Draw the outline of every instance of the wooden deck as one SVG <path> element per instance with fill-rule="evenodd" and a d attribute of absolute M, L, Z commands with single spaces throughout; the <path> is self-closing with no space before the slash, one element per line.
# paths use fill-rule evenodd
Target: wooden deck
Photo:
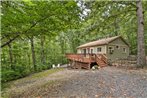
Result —
<path fill-rule="evenodd" d="M 101 67 L 107 66 L 107 57 L 103 54 L 75 54 L 70 53 L 66 54 L 67 59 L 69 59 L 72 67 L 75 68 L 82 68 L 89 69 L 93 66 L 91 64 L 95 63 Z"/>

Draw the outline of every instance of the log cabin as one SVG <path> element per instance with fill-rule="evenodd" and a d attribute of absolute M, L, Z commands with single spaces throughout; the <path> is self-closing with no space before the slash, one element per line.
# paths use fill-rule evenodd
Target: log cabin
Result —
<path fill-rule="evenodd" d="M 126 59 L 129 55 L 129 44 L 122 38 L 124 37 L 118 36 L 113 36 L 115 37 L 110 37 L 101 39 L 94 41 L 83 44 L 77 47 L 77 54 L 70 53 L 66 54 L 67 59 L 70 61 L 70 65 L 74 68 L 82 68 L 89 69 L 93 67 L 94 65 L 98 65 L 99 67 L 103 67 L 108 65 L 109 61 L 114 61 L 118 59 Z"/>

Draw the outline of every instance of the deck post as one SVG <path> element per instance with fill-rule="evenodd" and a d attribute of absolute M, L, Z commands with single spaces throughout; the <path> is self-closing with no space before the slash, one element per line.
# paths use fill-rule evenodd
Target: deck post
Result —
<path fill-rule="evenodd" d="M 79 62 L 79 63 L 78 66 L 79 64 L 79 69 L 82 69 L 81 62 Z"/>
<path fill-rule="evenodd" d="M 90 69 L 90 65 L 91 63 L 88 64 L 88 69 Z"/>

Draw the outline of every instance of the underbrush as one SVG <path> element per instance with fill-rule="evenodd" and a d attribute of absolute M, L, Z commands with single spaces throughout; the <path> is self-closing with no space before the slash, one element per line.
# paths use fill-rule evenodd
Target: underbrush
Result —
<path fill-rule="evenodd" d="M 32 75 L 32 79 L 33 78 L 45 77 L 53 73 L 63 70 L 63 68 L 54 68 L 56 69 L 45 70 L 47 71 L 40 72 L 36 74 Z"/>
<path fill-rule="evenodd" d="M 6 82 L 18 79 L 29 75 L 33 73 L 40 72 L 44 70 L 50 69 L 52 67 L 50 66 L 42 65 L 38 65 L 37 68 L 37 70 L 33 71 L 35 70 L 31 67 L 27 66 L 24 66 L 20 65 L 22 66 L 16 65 L 13 69 L 9 67 L 10 68 L 2 66 L 1 70 L 2 68 L 1 73 L 1 81 L 2 83 L 6 83 Z"/>
<path fill-rule="evenodd" d="M 61 70 L 63 70 L 63 68 L 59 68 L 53 69 L 48 70 L 48 68 L 45 69 L 44 67 L 42 70 L 38 70 L 34 72 L 33 71 L 28 69 L 27 67 L 21 67 L 23 66 L 18 67 L 18 66 L 14 69 L 16 70 L 8 69 L 4 69 L 3 67 L 2 71 L 2 75 L 1 73 L 2 79 L 1 77 L 2 86 L 1 84 L 2 88 L 3 89 L 7 88 L 13 83 L 12 79 L 13 80 L 19 79 L 25 77 L 27 79 L 38 78 L 36 79 L 48 76 L 50 74 L 57 72 Z"/>
<path fill-rule="evenodd" d="M 31 72 L 32 71 L 26 68 L 21 66 L 22 67 L 17 67 L 17 68 L 13 70 L 11 69 L 3 69 L 2 67 L 1 76 L 1 82 L 3 83 L 13 80 L 24 77 L 30 74 Z"/>

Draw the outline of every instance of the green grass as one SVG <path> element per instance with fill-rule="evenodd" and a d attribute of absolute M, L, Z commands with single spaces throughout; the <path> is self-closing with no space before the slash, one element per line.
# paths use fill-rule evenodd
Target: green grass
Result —
<path fill-rule="evenodd" d="M 57 69 L 52 69 L 41 72 L 33 74 L 31 77 L 32 78 L 36 78 L 45 77 L 56 72 L 61 71 L 65 68 L 55 68 Z"/>
<path fill-rule="evenodd" d="M 5 88 L 1 91 L 3 91 L 2 94 L 3 97 L 1 98 L 9 98 L 11 96 L 10 92 L 7 92 L 7 89 L 11 88 L 11 86 L 12 88 L 15 83 L 18 84 L 20 84 L 24 82 L 25 81 L 29 81 L 35 79 L 35 80 L 38 79 L 47 77 L 47 76 L 60 71 L 64 70 L 64 68 L 57 68 L 55 69 L 51 69 L 37 73 L 35 73 L 29 76 L 23 78 L 8 82 L 4 83 L 3 84 L 3 88 Z M 39 87 L 38 88 L 38 89 L 47 88 L 49 87 L 50 86 L 48 85 L 53 86 L 59 83 L 60 83 L 58 79 L 58 81 L 56 80 L 52 80 L 48 81 L 48 82 L 44 84 Z"/>
<path fill-rule="evenodd" d="M 46 77 L 51 74 L 56 73 L 56 72 L 64 70 L 64 68 L 57 68 L 55 69 L 51 69 L 47 70 L 37 73 L 35 73 L 29 76 L 26 76 L 26 77 L 15 80 L 4 83 L 2 83 L 2 90 L 5 90 L 3 89 L 8 88 L 16 82 L 20 82 L 21 84 L 21 81 L 29 80 L 41 78 Z"/>

